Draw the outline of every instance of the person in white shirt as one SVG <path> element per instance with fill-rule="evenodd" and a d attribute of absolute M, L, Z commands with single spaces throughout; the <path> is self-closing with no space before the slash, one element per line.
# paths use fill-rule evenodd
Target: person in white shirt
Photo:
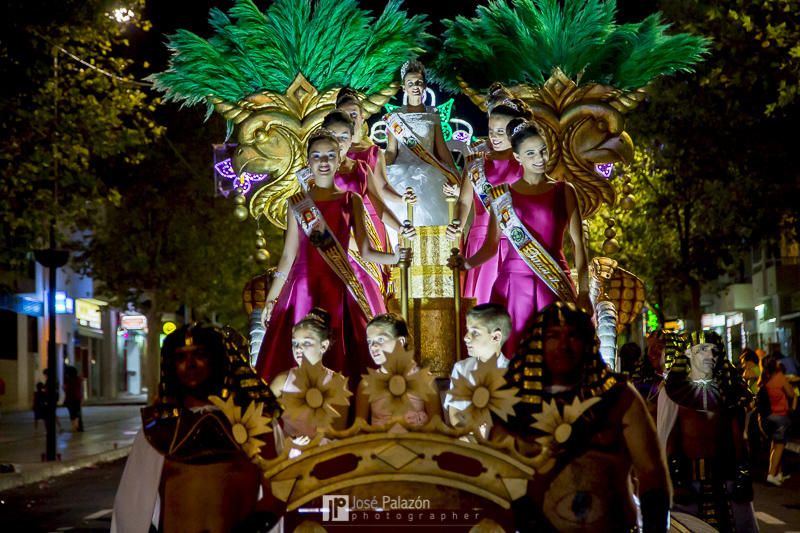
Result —
<path fill-rule="evenodd" d="M 501 350 L 509 335 L 511 328 L 511 321 L 508 312 L 502 305 L 488 303 L 475 306 L 469 311 L 466 318 L 466 331 L 464 340 L 468 353 L 468 357 L 454 365 L 450 380 L 450 390 L 459 375 L 467 377 L 474 386 L 472 373 L 477 367 L 479 362 L 485 362 L 496 356 L 498 368 L 507 368 L 510 360 L 504 356 Z M 445 397 L 444 406 L 452 426 L 460 424 L 459 412 L 468 407 L 468 400 L 455 400 L 448 392 Z"/>

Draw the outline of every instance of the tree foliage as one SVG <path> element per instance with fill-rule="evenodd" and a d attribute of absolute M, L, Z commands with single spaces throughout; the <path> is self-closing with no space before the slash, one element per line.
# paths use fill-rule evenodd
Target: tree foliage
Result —
<path fill-rule="evenodd" d="M 11 2 L 4 25 L 0 53 L 0 74 L 4 80 L 0 117 L 0 174 L 0 227 L 0 265 L 7 267 L 19 266 L 27 260 L 32 249 L 46 246 L 51 217 L 56 215 L 59 229 L 66 234 L 82 229 L 73 223 L 100 201 L 118 202 L 119 194 L 105 179 L 110 169 L 139 164 L 147 148 L 163 131 L 151 118 L 156 100 L 139 85 L 121 80 L 129 79 L 134 61 L 123 56 L 128 43 L 127 34 L 148 30 L 147 22 L 135 19 L 122 26 L 107 15 L 105 2 L 67 0 L 57 3 L 39 1 Z M 143 1 L 136 1 L 132 8 L 142 7 Z M 78 62 L 75 58 L 84 59 L 88 65 Z"/>
<path fill-rule="evenodd" d="M 117 205 L 107 204 L 95 214 L 102 222 L 84 242 L 84 248 L 76 262 L 98 282 L 97 292 L 121 308 L 131 303 L 157 325 L 163 312 L 175 312 L 183 305 L 190 307 L 193 320 L 215 320 L 246 332 L 248 319 L 243 310 L 241 294 L 245 282 L 265 269 L 255 262 L 255 222 L 237 222 L 232 215 L 234 203 L 215 194 L 211 170 L 211 141 L 224 138 L 222 123 L 203 124 L 201 114 L 196 112 L 175 114 L 173 110 L 169 128 L 163 138 L 147 155 L 140 165 L 130 170 L 125 183 L 120 185 L 120 199 Z M 271 254 L 276 258 L 282 247 L 282 236 L 275 228 L 264 228 Z M 148 360 L 146 378 L 152 387 L 158 382 L 156 357 Z M 150 328 L 149 353 L 158 353 L 159 327 Z"/>
<path fill-rule="evenodd" d="M 759 242 L 779 239 L 781 224 L 798 214 L 795 199 L 800 191 L 794 158 L 787 146 L 787 132 L 796 130 L 798 103 L 789 86 L 797 87 L 799 73 L 793 51 L 798 45 L 796 3 L 778 0 L 753 3 L 737 0 L 711 1 L 661 0 L 659 7 L 679 29 L 708 36 L 714 44 L 710 55 L 695 74 L 659 80 L 649 86 L 649 100 L 629 116 L 628 128 L 637 146 L 635 163 L 620 172 L 631 178 L 637 207 L 628 214 L 615 207 L 611 213 L 617 221 L 623 247 L 619 260 L 646 279 L 655 303 L 660 300 L 672 313 L 698 320 L 701 314 L 700 289 L 726 271 L 738 275 L 743 255 Z M 594 245 L 601 243 L 602 219 L 594 224 Z"/>

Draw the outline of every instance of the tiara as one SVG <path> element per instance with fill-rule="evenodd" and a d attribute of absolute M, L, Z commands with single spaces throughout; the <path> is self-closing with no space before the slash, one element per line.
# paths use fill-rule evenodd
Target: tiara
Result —
<path fill-rule="evenodd" d="M 407 60 L 402 66 L 400 70 L 400 72 L 401 78 L 400 76 L 401 82 L 405 77 L 412 62 L 412 60 Z M 424 69 L 422 73 L 424 79 L 425 78 L 425 74 Z"/>
<path fill-rule="evenodd" d="M 508 107 L 514 110 L 514 111 L 521 112 L 520 106 L 512 101 L 512 100 L 508 98 L 504 98 L 504 99 L 500 101 L 492 107 L 493 109 L 502 106 Z"/>
<path fill-rule="evenodd" d="M 515 127 L 512 131 L 512 137 L 516 135 L 520 132 L 529 127 L 531 125 L 527 122 L 523 122 L 515 126 Z"/>
<path fill-rule="evenodd" d="M 400 73 L 401 81 L 404 80 L 411 62 L 412 61 L 408 60 L 401 66 Z"/>

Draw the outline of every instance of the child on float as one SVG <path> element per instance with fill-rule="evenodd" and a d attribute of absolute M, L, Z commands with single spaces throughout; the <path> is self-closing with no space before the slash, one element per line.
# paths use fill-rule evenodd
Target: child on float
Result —
<path fill-rule="evenodd" d="M 365 389 L 365 383 L 363 377 L 356 391 L 356 417 L 364 419 L 375 427 L 384 425 L 401 416 L 405 422 L 411 426 L 418 427 L 425 425 L 434 415 L 441 416 L 441 408 L 437 395 L 433 394 L 427 398 L 420 398 L 409 393 L 411 408 L 403 412 L 392 411 L 387 400 L 382 399 L 371 403 Z M 409 329 L 405 321 L 400 315 L 392 313 L 375 316 L 367 326 L 366 332 L 369 351 L 375 365 L 380 366 L 379 371 L 386 372 L 383 366 L 386 362 L 388 355 L 402 351 L 411 352 Z M 407 374 L 412 375 L 421 370 L 415 364 Z"/>
<path fill-rule="evenodd" d="M 307 149 L 309 165 L 315 183 L 303 197 L 311 200 L 327 226 L 327 231 L 308 234 L 301 227 L 294 210 L 298 203 L 299 194 L 287 200 L 287 227 L 283 251 L 266 298 L 267 302 L 263 314 L 266 330 L 256 367 L 260 376 L 269 382 L 292 365 L 284 355 L 290 350 L 292 328 L 315 307 L 323 308 L 330 314 L 333 333 L 327 361 L 330 368 L 349 376 L 359 376 L 371 362 L 366 348 L 365 329 L 368 315 L 383 311 L 383 297 L 374 285 L 352 282 L 354 272 L 349 262 L 337 263 L 336 271 L 325 259 L 317 241 L 310 238 L 318 234 L 325 244 L 330 236 L 338 243 L 333 248 L 346 250 L 352 233 L 364 260 L 380 264 L 396 264 L 400 259 L 400 249 L 392 253 L 380 252 L 371 246 L 366 230 L 364 205 L 360 195 L 335 187 L 335 175 L 341 161 L 338 138 L 331 131 L 320 129 L 310 136 Z M 403 226 L 403 237 L 415 237 L 414 227 Z M 312 215 L 303 211 L 301 219 L 308 223 L 303 217 Z"/>
<path fill-rule="evenodd" d="M 479 166 L 489 186 L 496 186 L 513 183 L 521 178 L 523 170 L 521 164 L 515 159 L 506 129 L 510 121 L 516 118 L 532 119 L 533 115 L 529 107 L 499 83 L 495 83 L 489 89 L 486 100 L 488 108 L 488 139 L 479 146 L 474 148 L 481 156 L 473 162 L 468 159 L 457 206 L 456 218 L 447 228 L 447 238 L 456 241 L 466 227 L 468 218 L 474 203 L 474 216 L 464 243 L 464 255 L 469 258 L 479 251 L 487 237 L 490 220 L 489 211 L 473 183 L 473 173 L 478 174 L 479 168 L 473 168 L 472 165 Z M 484 263 L 468 270 L 464 279 L 463 294 L 464 298 L 475 298 L 478 305 L 489 302 L 493 286 L 498 274 L 499 248 L 498 252 Z M 489 198 L 484 191 L 480 191 L 484 197 Z"/>
<path fill-rule="evenodd" d="M 578 276 L 577 304 L 584 309 L 590 309 L 587 255 L 583 238 L 582 219 L 574 187 L 568 182 L 554 180 L 545 174 L 548 157 L 547 146 L 535 123 L 521 119 L 514 119 L 507 125 L 507 133 L 511 141 L 514 157 L 523 168 L 522 178 L 510 185 L 503 185 L 511 195 L 513 210 L 525 228 L 554 260 L 566 278 L 571 298 L 576 298 L 574 285 L 563 248 L 564 233 L 568 230 Z M 561 299 L 532 269 L 516 250 L 509 239 L 501 239 L 502 234 L 494 208 L 486 239 L 478 252 L 467 258 L 460 257 L 449 262 L 451 266 L 469 271 L 499 254 L 498 274 L 491 293 L 490 301 L 504 306 L 511 316 L 512 328 L 504 352 L 511 357 L 532 317 L 540 310 Z"/>
<path fill-rule="evenodd" d="M 471 309 L 466 315 L 466 331 L 464 340 L 468 353 L 468 357 L 456 363 L 453 368 L 450 379 L 450 390 L 454 388 L 454 382 L 461 376 L 467 377 L 471 384 L 475 384 L 472 374 L 477 368 L 479 363 L 489 361 L 493 358 L 498 368 L 504 369 L 508 367 L 510 361 L 502 354 L 502 347 L 508 338 L 511 327 L 511 319 L 507 311 L 503 306 L 495 304 L 480 304 Z M 460 424 L 459 413 L 469 406 L 469 402 L 464 400 L 456 400 L 448 393 L 445 397 L 444 406 L 447 411 L 450 422 L 454 426 Z M 488 428 L 481 427 L 481 434 L 485 439 L 488 435 Z"/>
<path fill-rule="evenodd" d="M 324 309 L 314 308 L 306 317 L 295 325 L 292 331 L 292 355 L 297 366 L 280 374 L 270 383 L 270 388 L 278 399 L 285 393 L 295 393 L 300 392 L 296 385 L 296 374 L 297 370 L 305 360 L 312 365 L 320 363 L 331 345 L 332 330 L 330 324 L 331 317 Z M 318 428 L 307 421 L 292 419 L 285 412 L 281 418 L 285 434 L 293 438 L 302 437 L 314 438 Z M 334 429 L 342 429 L 346 427 L 347 414 L 345 409 L 333 422 Z M 323 384 L 327 384 L 336 373 L 332 370 L 323 366 L 327 375 Z"/>

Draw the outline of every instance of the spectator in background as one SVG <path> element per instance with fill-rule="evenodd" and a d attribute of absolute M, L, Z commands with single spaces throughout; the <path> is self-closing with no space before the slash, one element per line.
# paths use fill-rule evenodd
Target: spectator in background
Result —
<path fill-rule="evenodd" d="M 739 356 L 739 365 L 742 371 L 742 375 L 746 383 L 752 394 L 756 397 L 758 392 L 758 381 L 761 375 L 760 360 L 756 352 L 749 348 L 745 348 Z M 745 420 L 744 435 L 748 445 L 750 460 L 751 464 L 754 464 L 759 452 L 762 438 L 758 423 L 753 423 L 753 416 L 756 411 L 753 405 L 746 412 Z"/>
<path fill-rule="evenodd" d="M 769 349 L 770 355 L 778 359 L 778 361 L 782 364 L 785 374 L 794 375 L 800 375 L 797 362 L 793 357 L 782 354 L 779 343 L 770 343 Z"/>
<path fill-rule="evenodd" d="M 64 383 L 63 388 L 65 395 L 64 404 L 68 410 L 72 426 L 73 432 L 84 432 L 82 417 L 81 406 L 83 398 L 83 381 L 75 367 L 71 366 L 65 366 L 64 371 Z"/>
<path fill-rule="evenodd" d="M 781 360 L 776 356 L 767 356 L 762 361 L 762 372 L 758 384 L 759 388 L 764 388 L 768 394 L 771 414 L 761 420 L 763 430 L 771 440 L 769 466 L 767 482 L 779 487 L 788 477 L 783 474 L 781 466 L 783 452 L 787 439 L 787 433 L 790 425 L 789 412 L 789 401 L 794 399 L 795 394 L 793 389 L 786 379 Z M 759 390 L 759 394 L 764 394 Z"/>
<path fill-rule="evenodd" d="M 46 420 L 47 412 L 47 401 L 45 387 L 42 382 L 37 382 L 35 391 L 33 397 L 34 427 L 35 431 L 38 430 L 38 420 Z"/>
<path fill-rule="evenodd" d="M 748 387 L 754 395 L 758 393 L 758 380 L 761 374 L 761 370 L 759 366 L 760 360 L 756 352 L 749 348 L 745 348 L 739 356 L 740 367 L 743 373 L 743 377 L 747 383 Z"/>
<path fill-rule="evenodd" d="M 619 350 L 618 359 L 619 368 L 620 372 L 630 378 L 632 377 L 641 363 L 642 351 L 639 345 L 633 342 L 630 342 L 623 345 Z"/>

